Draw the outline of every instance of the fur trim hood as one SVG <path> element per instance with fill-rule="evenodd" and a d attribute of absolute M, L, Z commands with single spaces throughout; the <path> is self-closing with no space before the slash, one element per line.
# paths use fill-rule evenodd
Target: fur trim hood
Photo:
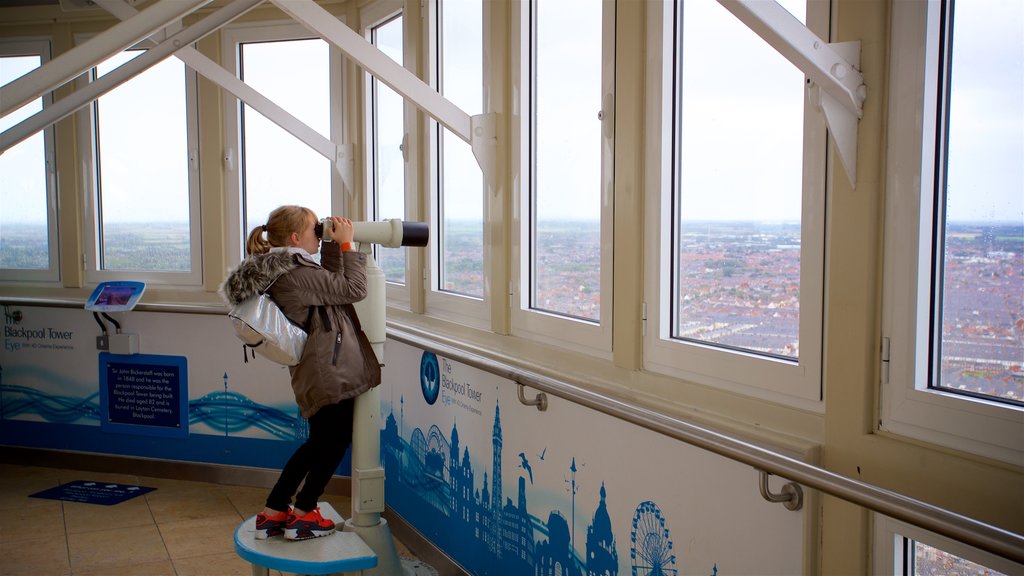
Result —
<path fill-rule="evenodd" d="M 280 276 L 298 267 L 295 255 L 287 250 L 273 250 L 267 253 L 249 256 L 240 262 L 238 266 L 231 270 L 219 290 L 220 295 L 231 306 L 236 305 L 244 300 L 266 290 Z"/>

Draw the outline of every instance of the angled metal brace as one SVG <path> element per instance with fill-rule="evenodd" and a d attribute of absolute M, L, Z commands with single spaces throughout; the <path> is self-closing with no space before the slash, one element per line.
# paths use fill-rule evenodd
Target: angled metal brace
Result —
<path fill-rule="evenodd" d="M 831 136 L 839 154 L 842 163 L 852 186 L 856 185 L 858 123 L 859 115 L 855 115 L 849 108 L 845 106 L 830 93 L 821 89 L 820 85 L 812 81 L 808 84 L 808 97 L 823 113 Z M 860 41 L 831 44 L 830 46 L 840 53 L 845 53 L 848 61 L 855 67 L 859 66 Z"/>
<path fill-rule="evenodd" d="M 405 68 L 396 62 L 312 0 L 271 0 L 274 4 L 296 21 L 342 51 L 365 70 L 436 120 L 446 128 L 471 146 L 487 182 L 492 189 L 497 189 L 495 169 L 496 149 L 496 121 L 493 113 L 472 117 Z"/>
<path fill-rule="evenodd" d="M 148 37 L 171 22 L 181 18 L 210 2 L 210 0 L 164 0 L 110 28 L 86 42 L 64 53 L 8 84 L 0 88 L 0 118 L 48 92 L 79 76 L 98 62 L 118 53 L 139 41 Z"/>
<path fill-rule="evenodd" d="M 477 114 L 471 117 L 472 135 L 470 144 L 473 153 L 486 179 L 488 185 L 494 194 L 499 193 L 496 184 L 497 138 L 497 114 L 493 113 Z"/>
<path fill-rule="evenodd" d="M 72 114 L 101 96 L 164 59 L 173 53 L 195 42 L 258 5 L 263 0 L 234 0 L 191 26 L 182 30 L 150 49 L 73 93 L 0 134 L 0 154 L 40 130 Z M 177 0 L 163 0 L 163 2 L 174 2 Z M 173 18 L 162 24 L 175 20 Z"/>
<path fill-rule="evenodd" d="M 346 145 L 347 154 L 331 141 L 222 67 L 192 47 L 188 46 L 174 54 L 186 65 L 240 100 L 329 160 L 341 177 L 343 183 L 348 190 L 352 190 L 352 145 Z M 93 0 L 96 4 L 122 20 L 132 17 L 139 12 L 124 0 Z M 154 35 L 150 40 L 157 43 L 160 39 Z"/>
<path fill-rule="evenodd" d="M 812 99 L 824 113 L 828 127 L 852 186 L 856 186 L 856 146 L 858 121 L 862 116 L 866 90 L 859 68 L 859 41 L 831 44 L 821 39 L 774 0 L 717 0 L 722 5 L 804 73 L 812 85 Z"/>

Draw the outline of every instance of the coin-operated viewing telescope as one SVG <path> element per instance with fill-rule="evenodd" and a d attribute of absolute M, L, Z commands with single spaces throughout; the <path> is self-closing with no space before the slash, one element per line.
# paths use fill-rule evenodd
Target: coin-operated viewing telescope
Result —
<path fill-rule="evenodd" d="M 355 397 L 351 463 L 352 484 L 351 489 L 352 512 L 344 527 L 344 531 L 357 533 L 375 553 L 378 560 L 377 568 L 367 574 L 385 576 L 403 573 L 386 519 L 380 518 L 384 509 L 384 471 L 380 457 L 380 388 L 373 388 Z M 359 251 L 366 254 L 367 296 L 355 305 L 362 327 L 380 363 L 384 365 L 384 346 L 386 338 L 386 277 L 373 256 L 373 244 L 391 248 L 427 246 L 429 239 L 429 228 L 426 222 L 404 222 L 398 218 L 376 222 L 353 222 L 353 241 L 358 244 Z M 315 224 L 314 233 L 325 242 L 331 242 L 329 235 L 325 234 L 325 227 L 334 226 L 331 218 L 326 218 Z"/>
<path fill-rule="evenodd" d="M 353 222 L 354 241 L 363 244 L 377 244 L 391 248 L 407 246 L 412 247 L 422 247 L 427 245 L 429 238 L 429 229 L 427 224 L 422 222 L 404 222 L 398 218 L 375 222 Z M 332 219 L 324 218 L 314 226 L 316 236 L 326 242 L 332 242 L 330 236 L 324 233 L 326 228 L 333 226 Z"/>

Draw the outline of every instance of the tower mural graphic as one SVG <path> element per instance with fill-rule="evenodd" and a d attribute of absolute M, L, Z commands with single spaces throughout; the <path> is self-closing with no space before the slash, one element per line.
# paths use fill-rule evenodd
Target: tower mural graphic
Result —
<path fill-rule="evenodd" d="M 551 510 L 539 517 L 528 508 L 533 471 L 526 451 L 511 451 L 517 464 L 508 471 L 518 474 L 514 499 L 504 492 L 504 447 L 500 405 L 495 401 L 491 441 L 490 470 L 474 470 L 469 448 L 461 446 L 458 424 L 454 422 L 447 438 L 435 423 L 425 432 L 417 427 L 406 433 L 404 429 L 404 397 L 400 397 L 398 411 L 391 410 L 385 420 L 382 442 L 389 505 L 424 532 L 426 536 L 473 574 L 508 576 L 618 576 L 619 556 L 606 503 L 608 492 L 603 482 L 600 489 L 600 501 L 586 530 L 586 542 L 579 545 L 585 555 L 580 555 L 572 534 L 575 523 L 575 493 L 568 511 Z M 575 475 L 576 461 L 574 457 L 565 466 L 573 475 L 572 490 L 576 491 Z"/>

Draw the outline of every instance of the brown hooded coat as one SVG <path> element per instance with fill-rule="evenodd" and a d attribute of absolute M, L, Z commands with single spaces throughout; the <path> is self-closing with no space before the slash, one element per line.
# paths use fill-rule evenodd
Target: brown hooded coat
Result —
<path fill-rule="evenodd" d="M 352 304 L 365 298 L 367 291 L 366 254 L 353 251 L 341 252 L 336 242 L 324 242 L 321 251 L 322 266 L 303 254 L 274 250 L 267 254 L 249 256 L 231 272 L 220 291 L 230 305 L 239 302 L 270 285 L 269 294 L 292 322 L 307 329 L 308 336 L 299 364 L 289 367 L 293 391 L 302 416 L 307 419 L 324 406 L 354 397 L 379 384 L 381 379 L 380 363 L 361 327 L 357 314 Z"/>

